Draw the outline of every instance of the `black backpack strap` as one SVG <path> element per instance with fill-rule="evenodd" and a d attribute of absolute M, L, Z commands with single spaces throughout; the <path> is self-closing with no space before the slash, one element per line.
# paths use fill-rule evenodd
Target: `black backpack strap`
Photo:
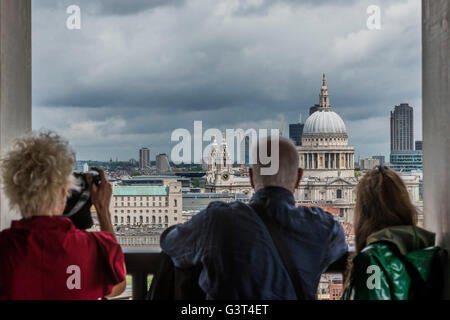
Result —
<path fill-rule="evenodd" d="M 279 232 L 278 228 L 275 223 L 266 213 L 265 207 L 260 203 L 253 202 L 249 204 L 255 211 L 262 220 L 270 234 L 273 241 L 277 249 L 283 263 L 288 273 L 295 290 L 296 294 L 298 300 L 306 300 L 304 294 L 302 286 L 302 282 L 301 278 L 288 250 L 281 238 Z"/>

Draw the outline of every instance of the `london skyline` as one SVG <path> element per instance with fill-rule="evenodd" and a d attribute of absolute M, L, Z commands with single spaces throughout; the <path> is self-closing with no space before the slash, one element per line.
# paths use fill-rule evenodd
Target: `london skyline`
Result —
<path fill-rule="evenodd" d="M 414 1 L 278 1 L 214 1 L 201 0 L 181 1 L 129 1 L 126 6 L 119 1 L 79 1 L 82 17 L 81 30 L 67 30 L 65 23 L 67 16 L 66 9 L 72 2 L 43 0 L 33 4 L 33 129 L 53 129 L 69 140 L 80 160 L 100 160 L 137 158 L 139 147 L 150 147 L 153 155 L 170 152 L 175 143 L 170 143 L 170 133 L 177 128 L 192 130 L 194 120 L 202 120 L 207 128 L 279 128 L 284 123 L 284 135 L 288 136 L 288 124 L 296 122 L 301 111 L 305 122 L 310 107 L 318 102 L 322 74 L 326 72 L 332 108 L 343 118 L 348 130 L 349 143 L 355 146 L 355 156 L 389 155 L 389 115 L 395 106 L 405 102 L 414 107 L 415 140 L 421 140 L 421 53 L 420 2 Z M 367 6 L 374 4 L 381 7 L 381 30 L 367 30 Z"/>

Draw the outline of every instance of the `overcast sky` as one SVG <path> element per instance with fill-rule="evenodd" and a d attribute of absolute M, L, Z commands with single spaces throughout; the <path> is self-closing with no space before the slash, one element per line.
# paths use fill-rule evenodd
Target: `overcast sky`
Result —
<path fill-rule="evenodd" d="M 421 139 L 421 5 L 419 0 L 351 1 L 327 0 L 125 0 L 33 0 L 33 129 L 53 129 L 68 139 L 80 160 L 138 159 L 138 149 L 143 146 L 150 147 L 152 160 L 157 153 L 168 153 L 176 143 L 170 141 L 172 131 L 177 128 L 193 129 L 193 120 L 202 120 L 204 128 L 276 128 L 284 126 L 284 134 L 288 135 L 287 125 L 298 121 L 300 112 L 306 121 L 310 106 L 318 103 L 322 74 L 326 72 L 332 108 L 343 118 L 347 128 L 350 143 L 355 146 L 356 158 L 380 154 L 388 156 L 390 141 L 389 111 L 396 105 L 406 102 L 414 107 L 416 139 Z M 81 7 L 81 30 L 68 30 L 66 8 L 73 3 Z M 369 16 L 366 12 L 368 5 L 378 5 L 381 9 L 381 30 L 368 30 L 366 23 Z"/>

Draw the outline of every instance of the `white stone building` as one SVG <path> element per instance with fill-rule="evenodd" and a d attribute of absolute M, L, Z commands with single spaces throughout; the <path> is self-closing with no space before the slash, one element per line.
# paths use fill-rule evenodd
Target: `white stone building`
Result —
<path fill-rule="evenodd" d="M 250 196 L 254 193 L 251 187 L 250 182 L 248 177 L 239 177 L 235 176 L 232 164 L 232 161 L 228 147 L 224 136 L 220 145 L 217 143 L 216 138 L 214 138 L 207 164 L 207 170 L 205 186 L 205 192 L 220 193 L 241 193 Z"/>
<path fill-rule="evenodd" d="M 148 225 L 157 228 L 166 228 L 172 225 L 182 222 L 182 198 L 181 183 L 173 180 L 164 180 L 161 186 L 122 186 L 114 185 L 112 199 L 110 205 L 110 209 L 113 225 L 118 226 L 137 226 Z"/>
<path fill-rule="evenodd" d="M 305 170 L 299 187 L 295 193 L 295 198 L 298 202 L 313 203 L 332 202 L 335 208 L 339 208 L 341 217 L 348 223 L 352 224 L 356 197 L 356 187 L 360 178 L 355 177 L 354 166 L 354 147 L 348 144 L 348 137 L 345 124 L 341 117 L 331 108 L 326 79 L 324 74 L 320 97 L 320 103 L 317 111 L 312 114 L 305 122 L 302 139 L 302 146 L 296 147 L 299 155 L 299 166 Z M 206 192 L 227 193 L 243 193 L 251 196 L 253 192 L 248 177 L 234 177 L 233 170 L 226 142 L 223 138 L 220 146 L 214 141 L 209 158 L 205 186 Z M 409 176 L 402 177 L 405 183 L 414 204 L 419 200 L 419 180 Z"/>

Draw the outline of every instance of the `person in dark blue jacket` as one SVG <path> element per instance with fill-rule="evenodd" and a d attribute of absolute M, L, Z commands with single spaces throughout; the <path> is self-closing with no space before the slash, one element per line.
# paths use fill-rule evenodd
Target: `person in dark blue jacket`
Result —
<path fill-rule="evenodd" d="M 199 286 L 206 294 L 207 299 L 266 300 L 296 300 L 297 296 L 289 274 L 263 221 L 250 205 L 238 201 L 230 203 L 213 202 L 189 221 L 169 228 L 161 236 L 161 249 L 170 256 L 175 266 L 179 268 L 188 268 L 199 264 L 203 267 L 199 280 Z M 303 171 L 299 168 L 298 155 L 295 147 L 289 139 L 279 137 L 278 170 L 272 174 L 261 174 L 269 165 L 262 165 L 259 155 L 250 170 L 250 180 L 255 192 L 251 200 L 263 204 L 267 215 L 275 221 L 282 239 L 290 254 L 300 277 L 302 289 L 306 299 L 315 299 L 321 274 L 335 261 L 348 251 L 342 226 L 330 214 L 317 207 L 296 207 L 293 193 L 300 183 Z M 267 150 L 271 150 L 271 138 L 266 138 L 258 144 L 267 143 Z M 252 151 L 255 156 L 260 149 L 256 147 Z"/>

